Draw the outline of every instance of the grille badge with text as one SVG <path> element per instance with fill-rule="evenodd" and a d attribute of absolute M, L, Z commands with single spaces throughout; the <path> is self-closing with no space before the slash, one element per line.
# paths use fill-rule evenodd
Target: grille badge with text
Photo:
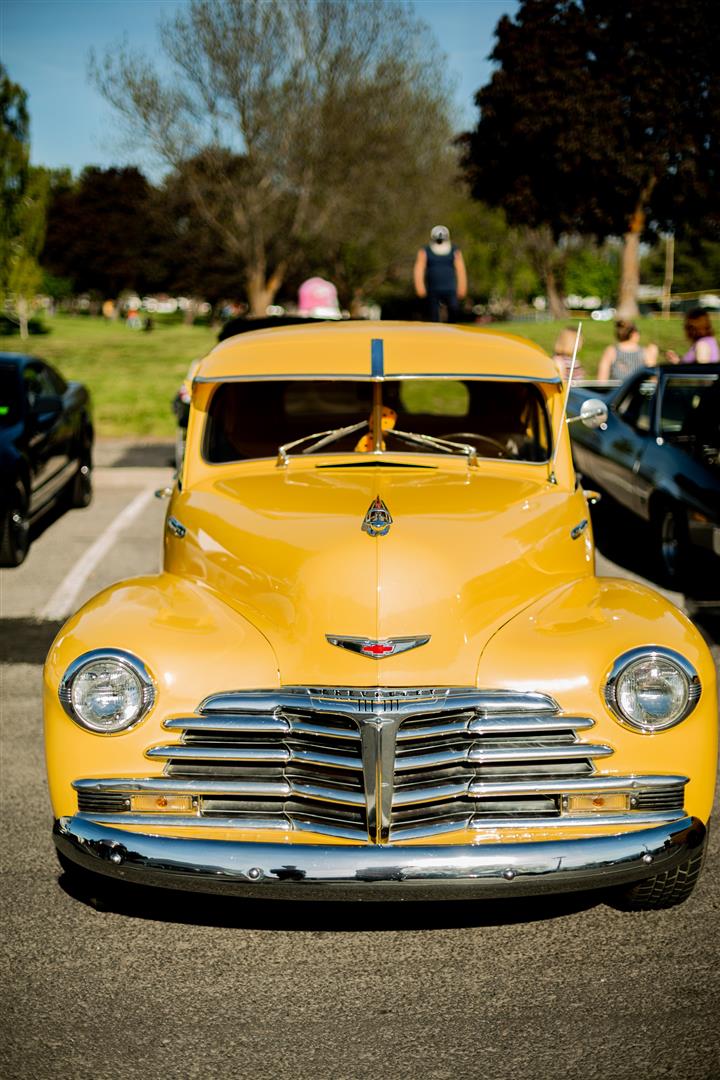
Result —
<path fill-rule="evenodd" d="M 423 645 L 429 642 L 430 635 L 390 638 L 379 640 L 374 640 L 361 637 L 340 636 L 327 634 L 325 639 L 331 644 L 374 659 L 382 659 Z"/>
<path fill-rule="evenodd" d="M 369 535 L 373 537 L 382 536 L 386 535 L 389 531 L 393 521 L 392 517 L 385 503 L 378 494 L 368 509 L 362 524 L 361 529 Z"/>

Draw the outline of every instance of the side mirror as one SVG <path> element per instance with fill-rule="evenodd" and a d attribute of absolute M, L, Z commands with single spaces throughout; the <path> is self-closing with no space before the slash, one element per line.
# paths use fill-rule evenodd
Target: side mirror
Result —
<path fill-rule="evenodd" d="M 568 424 L 580 421 L 588 428 L 592 429 L 599 428 L 607 423 L 608 415 L 608 409 L 606 403 L 599 399 L 591 398 L 586 400 L 582 403 L 579 416 L 568 418 Z"/>

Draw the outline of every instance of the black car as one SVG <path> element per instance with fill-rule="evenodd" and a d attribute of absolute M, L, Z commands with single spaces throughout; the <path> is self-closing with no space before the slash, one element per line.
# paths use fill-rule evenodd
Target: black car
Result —
<path fill-rule="evenodd" d="M 678 588 L 701 579 L 704 592 L 720 595 L 720 364 L 681 364 L 642 369 L 611 390 L 571 388 L 569 400 L 569 416 L 577 414 L 584 399 L 601 396 L 608 408 L 607 422 L 594 430 L 577 423 L 570 427 L 576 464 L 586 483 L 596 487 L 649 524 L 660 569 L 666 581 Z"/>
<path fill-rule="evenodd" d="M 16 566 L 23 562 L 29 548 L 31 523 L 54 503 L 63 503 L 68 507 L 85 507 L 90 503 L 92 495 L 91 483 L 93 431 L 89 393 L 80 382 L 66 382 L 58 372 L 45 362 L 35 357 L 9 353 L 0 353 L 0 566 Z"/>

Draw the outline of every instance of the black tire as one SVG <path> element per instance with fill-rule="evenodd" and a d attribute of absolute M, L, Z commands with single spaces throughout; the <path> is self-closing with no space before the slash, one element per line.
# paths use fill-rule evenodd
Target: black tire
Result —
<path fill-rule="evenodd" d="M 636 883 L 617 893 L 614 898 L 613 906 L 626 911 L 646 911 L 670 908 L 683 903 L 691 894 L 701 873 L 706 849 L 706 840 L 686 861 L 663 873 Z"/>
<path fill-rule="evenodd" d="M 23 562 L 29 549 L 30 543 L 28 508 L 28 499 L 26 489 L 20 481 L 16 481 L 10 490 L 0 523 L 0 565 L 6 567 L 16 567 Z"/>
<path fill-rule="evenodd" d="M 687 581 L 690 564 L 687 521 L 685 516 L 680 509 L 669 504 L 663 504 L 655 516 L 655 524 L 657 551 L 660 572 L 664 583 L 679 590 Z"/>
<path fill-rule="evenodd" d="M 90 442 L 86 442 L 80 455 L 78 468 L 68 488 L 68 504 L 70 508 L 85 508 L 89 506 L 93 498 L 92 479 L 92 450 Z"/>

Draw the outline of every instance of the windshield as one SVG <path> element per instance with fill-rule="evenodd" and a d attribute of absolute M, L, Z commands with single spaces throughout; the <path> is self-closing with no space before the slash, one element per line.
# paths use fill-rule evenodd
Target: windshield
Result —
<path fill-rule="evenodd" d="M 307 439 L 307 447 L 298 447 L 296 453 L 319 451 L 336 453 L 363 452 L 373 448 L 366 434 L 373 406 L 373 384 L 367 381 L 282 381 L 230 382 L 220 385 L 211 399 L 205 434 L 204 457 L 212 463 L 276 456 L 279 446 Z M 409 442 L 407 433 L 473 446 L 479 457 L 537 462 L 549 460 L 548 424 L 542 396 L 535 384 L 470 380 L 418 380 L 403 382 L 386 381 L 382 385 L 384 450 L 437 454 L 443 451 L 437 445 Z M 310 435 L 349 429 L 332 440 L 310 440 Z"/>
<path fill-rule="evenodd" d="M 20 414 L 20 383 L 18 375 L 18 368 L 13 364 L 0 364 L 0 427 L 7 427 L 17 422 Z"/>

